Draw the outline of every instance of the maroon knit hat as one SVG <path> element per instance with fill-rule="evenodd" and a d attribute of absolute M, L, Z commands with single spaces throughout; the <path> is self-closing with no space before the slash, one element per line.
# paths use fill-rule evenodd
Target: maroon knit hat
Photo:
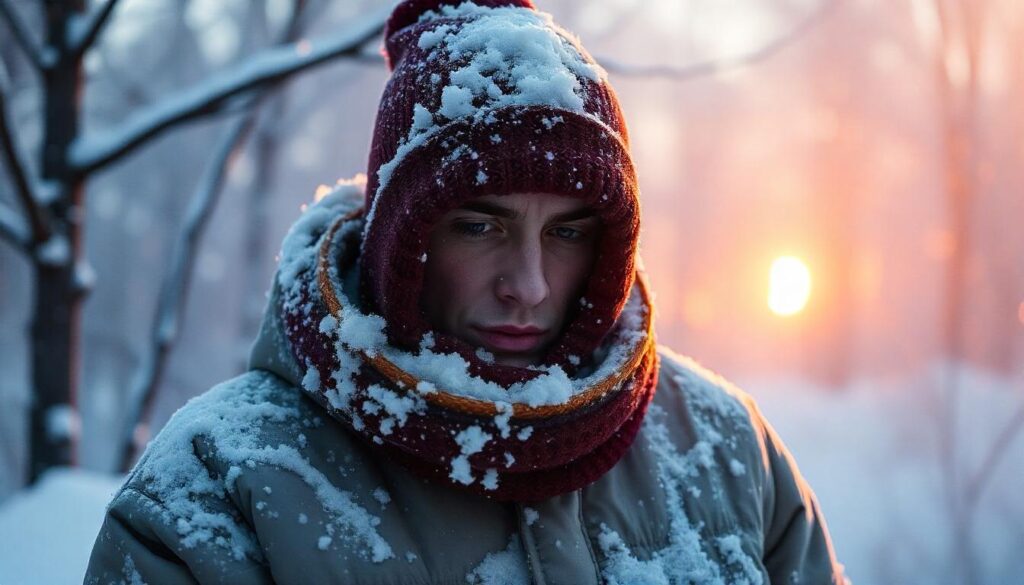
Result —
<path fill-rule="evenodd" d="M 400 347 L 414 348 L 431 328 L 419 306 L 424 280 L 424 257 L 432 227 L 441 215 L 477 196 L 537 192 L 584 199 L 603 223 L 594 266 L 575 314 L 544 360 L 573 374 L 580 359 L 589 357 L 612 328 L 633 285 L 639 224 L 638 189 L 622 112 L 604 72 L 570 34 L 556 26 L 548 15 L 536 11 L 530 0 L 477 0 L 473 3 L 450 0 L 407 0 L 396 7 L 385 30 L 387 60 L 393 72 L 380 102 L 368 164 L 367 217 L 361 260 L 362 297 L 367 309 L 385 317 L 389 341 Z M 458 340 L 435 333 L 436 347 L 460 352 L 478 374 L 509 383 L 527 374 L 481 364 L 473 349 Z"/>

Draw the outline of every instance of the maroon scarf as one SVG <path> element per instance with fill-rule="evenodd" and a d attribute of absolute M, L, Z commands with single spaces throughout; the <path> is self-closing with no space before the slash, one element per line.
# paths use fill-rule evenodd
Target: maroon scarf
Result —
<path fill-rule="evenodd" d="M 597 480 L 618 462 L 634 440 L 656 387 L 658 366 L 651 321 L 651 310 L 644 280 L 639 274 L 632 294 L 643 307 L 641 318 L 621 318 L 600 352 L 608 357 L 596 358 L 587 386 L 577 388 L 566 402 L 532 406 L 524 402 L 486 400 L 455 388 L 445 388 L 394 364 L 397 349 L 373 344 L 373 326 L 353 329 L 352 323 L 372 323 L 379 318 L 362 314 L 341 291 L 343 276 L 356 270 L 362 221 L 361 209 L 336 220 L 310 245 L 318 247 L 316 264 L 301 272 L 293 286 L 283 291 L 281 309 L 291 351 L 306 374 L 302 384 L 308 394 L 380 455 L 432 480 L 503 501 L 537 501 L 579 489 Z M 520 379 L 541 378 L 544 371 L 517 368 Z M 415 351 L 404 355 L 413 359 Z M 484 375 L 484 379 L 502 378 Z"/>

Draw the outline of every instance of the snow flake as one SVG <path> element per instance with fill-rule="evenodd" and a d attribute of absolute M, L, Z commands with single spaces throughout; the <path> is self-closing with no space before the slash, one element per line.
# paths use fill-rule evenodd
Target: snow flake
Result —
<path fill-rule="evenodd" d="M 498 429 L 501 437 L 506 439 L 510 434 L 511 428 L 509 423 L 514 412 L 514 408 L 513 405 L 507 402 L 500 401 L 495 403 L 495 406 L 497 413 L 494 418 L 495 425 Z"/>
<path fill-rule="evenodd" d="M 75 437 L 79 434 L 80 424 L 79 414 L 70 405 L 64 404 L 51 406 L 46 412 L 45 421 L 45 426 L 48 437 L 59 440 Z"/>
<path fill-rule="evenodd" d="M 443 88 L 441 96 L 441 106 L 437 113 L 450 119 L 455 119 L 472 115 L 476 110 L 473 104 L 473 93 L 469 88 L 450 85 Z"/>
<path fill-rule="evenodd" d="M 318 329 L 321 333 L 328 334 L 332 333 L 336 330 L 338 326 L 338 322 L 336 318 L 332 315 L 326 315 L 319 323 Z"/>
<path fill-rule="evenodd" d="M 126 553 L 123 558 L 122 573 L 123 580 L 122 583 L 126 585 L 147 585 L 140 573 L 138 573 L 135 563 L 131 556 Z"/>
<path fill-rule="evenodd" d="M 739 585 L 763 585 L 763 576 L 755 563 L 746 553 L 743 549 L 740 537 L 736 535 L 728 535 L 723 537 L 719 537 L 716 542 L 719 551 L 729 564 L 738 565 L 740 570 L 739 574 L 733 575 L 730 581 Z"/>
<path fill-rule="evenodd" d="M 478 425 L 472 425 L 459 432 L 455 437 L 455 442 L 460 448 L 460 455 L 452 460 L 452 470 L 448 477 L 466 485 L 472 484 L 474 480 L 470 468 L 468 457 L 481 451 L 488 442 L 493 439 L 493 435 L 485 432 Z"/>
<path fill-rule="evenodd" d="M 487 469 L 481 483 L 484 489 L 491 491 L 496 490 L 498 486 L 498 474 L 496 469 L 490 468 L 492 469 Z"/>
<path fill-rule="evenodd" d="M 521 545 L 518 534 L 512 534 L 508 546 L 502 551 L 487 554 L 480 564 L 470 571 L 466 576 L 467 583 L 471 585 L 507 585 L 531 582 L 529 569 L 526 563 L 526 556 Z"/>
<path fill-rule="evenodd" d="M 54 234 L 39 246 L 36 250 L 36 258 L 44 265 L 53 267 L 67 265 L 71 260 L 72 252 L 70 243 L 67 237 L 62 234 Z"/>
<path fill-rule="evenodd" d="M 301 381 L 302 386 L 307 392 L 314 393 L 318 392 L 321 386 L 321 382 L 319 370 L 314 366 L 310 365 L 306 371 Z"/>
<path fill-rule="evenodd" d="M 429 130 L 434 124 L 433 116 L 430 111 L 420 104 L 414 104 L 413 115 L 413 122 L 410 129 L 410 134 L 417 134 Z"/>
<path fill-rule="evenodd" d="M 379 488 L 374 489 L 372 493 L 373 498 L 379 502 L 382 506 L 386 506 L 391 500 L 390 496 L 388 492 L 382 488 L 378 487 Z"/>
<path fill-rule="evenodd" d="M 448 25 L 442 25 L 425 32 L 421 34 L 416 45 L 423 50 L 429 50 L 437 45 L 452 28 Z"/>
<path fill-rule="evenodd" d="M 451 463 L 452 470 L 449 475 L 450 478 L 465 485 L 470 485 L 473 483 L 474 479 L 471 472 L 468 460 L 463 454 L 453 459 Z"/>

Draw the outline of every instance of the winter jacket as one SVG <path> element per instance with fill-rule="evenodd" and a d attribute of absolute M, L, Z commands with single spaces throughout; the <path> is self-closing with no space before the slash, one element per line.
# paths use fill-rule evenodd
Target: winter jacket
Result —
<path fill-rule="evenodd" d="M 638 437 L 626 456 L 607 474 L 586 488 L 534 504 L 503 504 L 419 479 L 392 462 L 380 459 L 301 391 L 301 371 L 285 349 L 279 316 L 269 310 L 251 358 L 251 370 L 198 396 L 176 413 L 150 446 L 110 504 L 84 579 L 87 584 L 279 583 L 426 584 L 504 583 L 563 584 L 692 583 L 696 584 L 845 583 L 816 500 L 785 447 L 750 397 L 689 360 L 663 349 L 657 392 Z"/>

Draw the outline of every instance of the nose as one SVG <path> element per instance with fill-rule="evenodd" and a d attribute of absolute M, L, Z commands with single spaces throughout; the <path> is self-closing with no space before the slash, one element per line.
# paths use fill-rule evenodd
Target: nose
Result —
<path fill-rule="evenodd" d="M 506 262 L 499 274 L 496 285 L 496 294 L 501 300 L 518 304 L 527 307 L 535 307 L 542 303 L 549 295 L 550 291 L 544 268 L 544 257 L 541 241 L 519 241 L 509 246 Z"/>

